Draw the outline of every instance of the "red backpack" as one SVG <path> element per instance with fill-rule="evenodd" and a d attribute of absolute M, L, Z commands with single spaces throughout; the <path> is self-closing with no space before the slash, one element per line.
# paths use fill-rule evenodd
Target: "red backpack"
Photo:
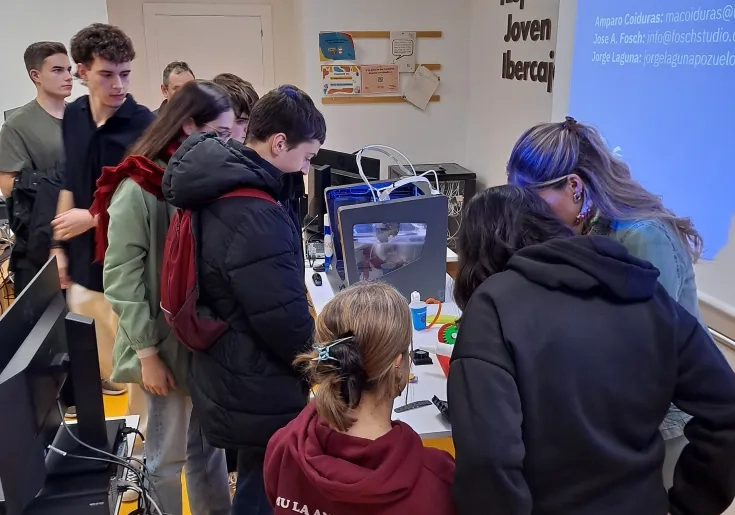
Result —
<path fill-rule="evenodd" d="M 171 221 L 166 238 L 162 270 L 161 307 L 164 312 L 166 320 L 175 335 L 182 344 L 193 351 L 203 351 L 210 348 L 228 327 L 228 323 L 213 316 L 201 316 L 197 304 L 199 295 L 198 274 L 196 260 L 196 244 L 191 210 L 178 209 Z M 219 198 L 244 197 L 259 198 L 277 204 L 271 196 L 259 189 L 243 188 L 231 192 Z"/>

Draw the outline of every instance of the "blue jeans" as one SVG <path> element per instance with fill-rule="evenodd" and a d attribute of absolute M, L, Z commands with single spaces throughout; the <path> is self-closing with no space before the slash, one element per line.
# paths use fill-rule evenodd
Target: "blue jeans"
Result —
<path fill-rule="evenodd" d="M 181 474 L 185 469 L 190 510 L 193 515 L 229 515 L 231 506 L 224 450 L 214 448 L 207 443 L 203 435 L 197 418 L 193 412 L 190 398 L 176 393 L 171 393 L 166 396 L 158 396 L 146 392 L 148 407 L 148 424 L 145 445 L 148 466 L 153 484 L 153 495 L 162 511 L 171 515 L 182 515 L 182 497 Z"/>
<path fill-rule="evenodd" d="M 273 510 L 268 501 L 265 490 L 263 474 L 264 460 L 264 454 L 254 454 L 239 450 L 237 458 L 237 481 L 235 494 L 232 507 L 232 515 L 273 515 Z"/>

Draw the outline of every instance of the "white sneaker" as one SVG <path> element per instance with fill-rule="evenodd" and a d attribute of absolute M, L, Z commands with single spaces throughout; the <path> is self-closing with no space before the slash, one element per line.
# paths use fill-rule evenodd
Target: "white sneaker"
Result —
<path fill-rule="evenodd" d="M 127 392 L 127 388 L 123 386 L 119 386 L 112 383 L 106 380 L 102 379 L 101 382 L 102 392 L 106 395 L 117 396 L 125 394 Z"/>
<path fill-rule="evenodd" d="M 134 490 L 130 489 L 123 492 L 122 499 L 123 502 L 133 502 L 137 501 L 139 497 L 139 493 Z M 125 480 L 127 482 L 138 486 L 138 477 L 136 473 L 131 470 L 127 469 L 126 471 Z"/>
<path fill-rule="evenodd" d="M 138 501 L 139 497 L 139 493 L 137 491 L 131 490 L 126 490 L 123 494 L 122 498 L 122 502 L 129 503 Z"/>

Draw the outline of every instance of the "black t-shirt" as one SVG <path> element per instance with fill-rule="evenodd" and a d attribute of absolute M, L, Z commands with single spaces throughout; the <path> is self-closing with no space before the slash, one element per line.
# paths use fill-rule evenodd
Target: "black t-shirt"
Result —
<path fill-rule="evenodd" d="M 98 128 L 92 117 L 88 95 L 81 97 L 67 106 L 62 123 L 62 133 L 65 157 L 64 178 L 64 189 L 72 191 L 76 208 L 87 209 L 91 206 L 97 181 L 104 166 L 117 166 L 124 157 L 127 150 L 141 135 L 154 119 L 154 115 L 145 107 L 136 103 L 132 96 L 128 95 L 126 100 L 114 115 L 102 126 Z M 67 247 L 69 266 L 68 272 L 72 281 L 90 290 L 103 292 L 102 263 L 94 263 L 94 231 L 89 231 L 69 241 Z"/>

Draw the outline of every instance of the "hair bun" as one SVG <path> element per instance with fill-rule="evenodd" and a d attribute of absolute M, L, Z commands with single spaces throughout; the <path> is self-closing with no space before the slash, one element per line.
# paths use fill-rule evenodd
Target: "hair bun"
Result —
<path fill-rule="evenodd" d="M 350 333 L 324 346 L 320 346 L 321 351 L 316 358 L 317 366 L 323 365 L 319 371 L 322 375 L 333 375 L 339 377 L 339 396 L 348 408 L 354 408 L 359 404 L 361 396 L 367 382 L 367 375 L 364 369 L 359 343 L 356 337 Z"/>

